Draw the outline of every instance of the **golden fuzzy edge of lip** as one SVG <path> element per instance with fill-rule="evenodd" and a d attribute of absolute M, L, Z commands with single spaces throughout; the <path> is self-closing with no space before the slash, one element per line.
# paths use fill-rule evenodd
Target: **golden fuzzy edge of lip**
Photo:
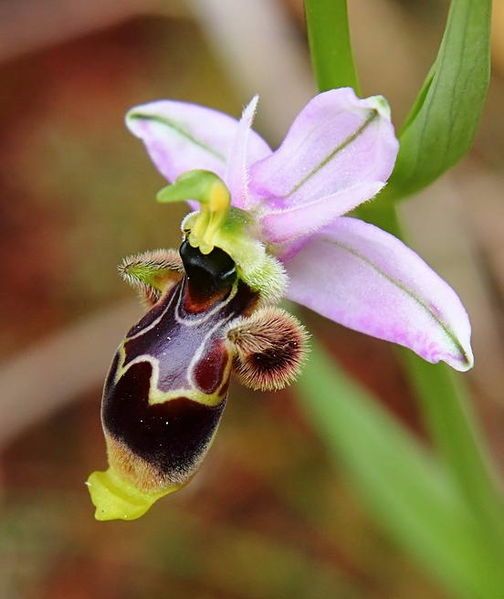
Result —
<path fill-rule="evenodd" d="M 120 476 L 143 492 L 148 493 L 153 493 L 161 491 L 169 486 L 186 484 L 193 474 L 194 469 L 187 473 L 173 473 L 171 476 L 161 472 L 142 458 L 134 454 L 124 443 L 113 438 L 109 435 L 106 435 L 107 450 L 110 467 L 114 469 Z"/>

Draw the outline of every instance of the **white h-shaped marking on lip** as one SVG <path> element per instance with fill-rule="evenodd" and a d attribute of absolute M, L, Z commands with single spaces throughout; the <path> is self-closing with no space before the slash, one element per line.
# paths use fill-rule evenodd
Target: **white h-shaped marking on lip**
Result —
<path fill-rule="evenodd" d="M 203 353 L 206 344 L 213 334 L 218 328 L 223 328 L 231 319 L 236 318 L 234 315 L 230 315 L 226 318 L 220 319 L 216 325 L 210 329 L 203 339 L 202 343 L 200 345 L 197 349 L 195 353 L 188 366 L 186 373 L 188 383 L 194 388 L 198 388 L 194 380 L 194 372 L 195 368 Z"/>
<path fill-rule="evenodd" d="M 124 341 L 127 341 L 135 339 L 154 328 L 163 318 L 173 302 L 176 293 L 172 293 L 169 301 L 159 316 L 152 322 L 144 328 L 137 333 L 131 336 L 127 336 Z"/>
<path fill-rule="evenodd" d="M 197 318 L 191 319 L 180 316 L 180 307 L 183 294 L 180 291 L 175 310 L 175 318 L 178 323 L 187 326 L 195 326 L 204 322 L 227 305 L 236 296 L 238 288 L 238 283 L 235 283 L 229 295 L 223 300 L 219 300 L 213 308 L 205 313 L 201 318 Z"/>

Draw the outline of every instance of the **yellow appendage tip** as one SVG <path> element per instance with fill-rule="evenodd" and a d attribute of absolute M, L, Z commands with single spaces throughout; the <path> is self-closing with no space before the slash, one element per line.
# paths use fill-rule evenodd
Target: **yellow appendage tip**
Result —
<path fill-rule="evenodd" d="M 160 498 L 177 490 L 181 486 L 175 485 L 156 493 L 146 493 L 120 478 L 110 467 L 107 471 L 94 471 L 86 481 L 93 504 L 96 508 L 95 519 L 99 521 L 118 520 L 133 520 L 139 518 L 146 513 L 155 502 Z"/>

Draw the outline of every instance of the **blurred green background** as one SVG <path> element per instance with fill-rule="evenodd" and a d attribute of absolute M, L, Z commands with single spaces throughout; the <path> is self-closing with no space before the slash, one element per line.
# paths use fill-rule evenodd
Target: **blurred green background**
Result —
<path fill-rule="evenodd" d="M 116 344 L 140 310 L 115 272 L 122 256 L 150 248 L 178 246 L 181 208 L 156 205 L 155 192 L 164 184 L 139 143 L 124 129 L 123 116 L 132 105 L 163 97 L 199 102 L 238 116 L 244 103 L 258 90 L 262 96 L 257 127 L 275 144 L 301 105 L 313 92 L 301 1 L 294 0 L 159 2 L 148 0 L 19 0 L 0 2 L 0 113 L 2 120 L 0 175 L 0 254 L 2 269 L 0 361 L 0 443 L 2 465 L 0 495 L 0 597 L 13 598 L 317 598 L 434 598 L 446 596 L 430 578 L 416 567 L 373 521 L 311 427 L 292 390 L 269 395 L 234 387 L 221 430 L 201 472 L 187 489 L 157 504 L 145 518 L 134 522 L 96 523 L 83 481 L 91 470 L 105 466 L 105 450 L 99 420 L 100 387 Z M 496 2 L 493 46 L 494 80 L 475 148 L 463 164 L 403 208 L 403 218 L 417 249 L 458 289 L 472 316 L 477 366 L 468 381 L 494 457 L 503 467 L 503 330 L 504 266 L 502 174 L 504 159 L 504 7 Z M 365 94 L 382 93 L 390 99 L 397 122 L 404 116 L 435 53 L 445 19 L 445 1 L 355 0 L 350 7 L 356 53 Z M 425 437 L 412 395 L 388 345 L 343 329 L 307 312 L 301 316 L 331 350 L 335 359 L 385 403 L 420 439 Z"/>

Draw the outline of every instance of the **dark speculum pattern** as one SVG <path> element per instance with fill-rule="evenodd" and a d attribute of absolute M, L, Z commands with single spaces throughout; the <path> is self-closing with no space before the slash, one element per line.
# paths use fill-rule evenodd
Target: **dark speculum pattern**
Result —
<path fill-rule="evenodd" d="M 225 373 L 226 366 L 230 358 L 221 338 L 216 337 L 207 345 L 207 349 L 204 360 L 200 360 L 195 366 L 194 371 L 194 380 L 198 388 L 208 394 L 214 393 L 221 387 Z"/>
<path fill-rule="evenodd" d="M 105 429 L 115 439 L 122 442 L 134 453 L 165 474 L 187 474 L 198 461 L 208 445 L 217 426 L 225 405 L 228 383 L 227 364 L 230 358 L 224 339 L 224 328 L 228 322 L 253 308 L 258 295 L 242 282 L 237 283 L 234 262 L 221 250 L 215 250 L 206 256 L 184 242 L 181 252 L 187 274 L 131 329 L 124 343 L 124 360 L 121 365 L 121 352 L 115 359 L 105 385 L 102 408 L 102 418 Z M 218 393 L 218 404 L 212 408 L 187 397 L 188 391 L 197 391 L 209 394 Z M 162 403 L 149 404 L 149 392 L 152 384 L 160 392 L 177 392 L 177 396 Z M 153 368 L 149 358 L 157 360 L 159 370 L 157 380 L 151 380 Z M 126 372 L 115 382 L 117 368 L 125 368 Z"/>
<path fill-rule="evenodd" d="M 182 475 L 189 472 L 209 443 L 218 424 L 225 405 L 225 399 L 217 407 L 208 407 L 183 397 L 160 404 L 149 405 L 148 398 L 152 368 L 149 362 L 134 364 L 116 384 L 106 388 L 103 400 L 103 422 L 106 429 L 112 437 L 124 443 L 138 456 L 144 459 L 161 473 L 169 475 L 174 474 Z"/>
<path fill-rule="evenodd" d="M 149 319 L 143 328 L 138 326 L 133 328 L 138 336 L 126 340 L 124 345 L 125 355 L 124 367 L 144 354 L 157 358 L 159 364 L 158 389 L 163 392 L 178 389 L 190 389 L 191 373 L 188 369 L 192 363 L 193 372 L 198 376 L 194 378 L 200 390 L 206 393 L 213 393 L 219 386 L 211 382 L 222 376 L 228 355 L 225 345 L 217 341 L 222 338 L 222 327 L 230 320 L 242 314 L 256 302 L 256 295 L 241 281 L 233 298 L 227 301 L 231 288 L 221 297 L 209 297 L 206 313 L 198 312 L 194 313 L 190 310 L 191 302 L 182 300 L 192 296 L 192 290 L 185 276 L 175 287 L 173 291 L 150 311 L 156 310 L 157 318 Z M 193 362 L 199 351 L 197 362 Z M 157 309 L 159 305 L 163 306 L 162 310 Z M 211 314 L 207 314 L 211 310 L 216 310 Z"/>
<path fill-rule="evenodd" d="M 235 311 L 250 302 L 250 294 L 241 289 L 228 304 L 222 303 L 222 307 L 207 317 L 203 314 L 195 315 L 187 312 L 182 301 L 178 302 L 185 292 L 184 280 L 177 285 L 177 292 L 161 317 L 151 328 L 131 339 L 127 339 L 124 345 L 125 356 L 124 367 L 145 354 L 157 359 L 159 367 L 157 386 L 160 391 L 167 392 L 176 389 L 191 389 L 192 372 L 200 374 L 195 380 L 201 392 L 212 393 L 218 387 L 211 381 L 221 378 L 228 358 L 228 351 L 224 344 L 218 342 L 222 337 L 222 328 L 229 318 L 239 314 Z M 206 375 L 202 374 L 202 369 L 206 369 Z"/>

